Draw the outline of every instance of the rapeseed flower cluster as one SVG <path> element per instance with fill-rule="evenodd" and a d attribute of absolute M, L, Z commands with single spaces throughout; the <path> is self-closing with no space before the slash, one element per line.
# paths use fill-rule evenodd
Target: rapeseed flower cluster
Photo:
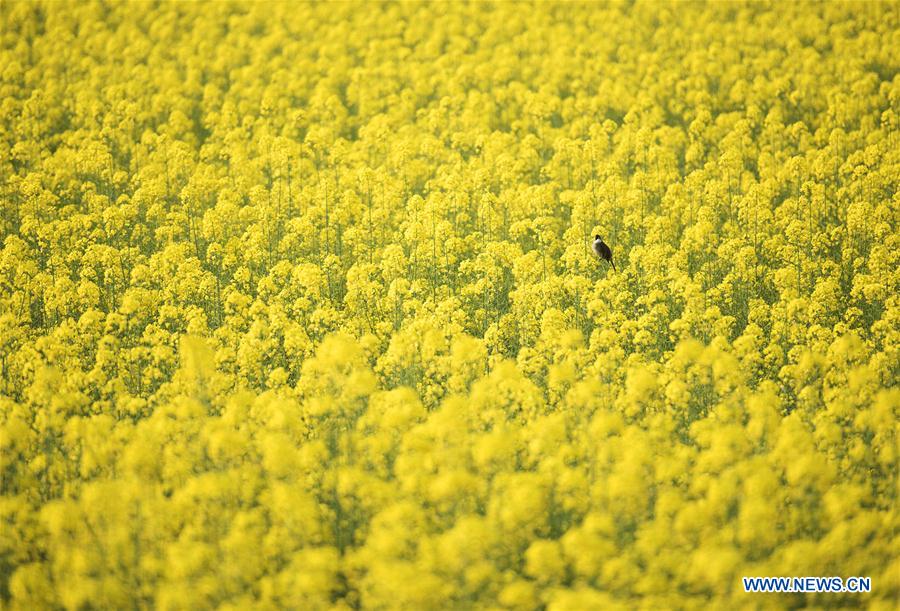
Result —
<path fill-rule="evenodd" d="M 636 3 L 2 3 L 0 14 L 0 605 L 12 609 L 634 609 L 865 606 L 893 610 L 900 595 L 897 425 L 900 408 L 900 191 L 900 12 L 893 3 Z M 869 594 L 744 594 L 744 576 L 871 576 Z M 592 256 L 589 243 L 599 233 L 612 247 L 618 272 Z"/>

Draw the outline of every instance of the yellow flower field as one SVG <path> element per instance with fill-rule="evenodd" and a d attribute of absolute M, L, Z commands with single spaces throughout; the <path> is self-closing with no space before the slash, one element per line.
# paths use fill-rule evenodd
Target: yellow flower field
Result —
<path fill-rule="evenodd" d="M 601 3 L 248 3 L 0 2 L 0 609 L 517 609 L 521 610 L 895 608 L 900 604 L 898 483 L 900 396 L 900 8 L 894 2 L 637 2 Z M 870 576 L 870 593 L 744 593 L 744 576 Z M 616 270 L 590 251 L 595 234 L 611 247 Z"/>

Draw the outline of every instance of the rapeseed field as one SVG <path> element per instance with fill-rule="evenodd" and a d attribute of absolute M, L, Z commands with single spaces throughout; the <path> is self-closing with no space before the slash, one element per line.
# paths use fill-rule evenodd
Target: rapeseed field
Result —
<path fill-rule="evenodd" d="M 900 598 L 900 515 L 897 501 L 900 352 L 900 9 L 892 2 L 230 3 L 4 2 L 0 10 L 0 607 L 11 609 L 513 609 L 528 610 L 842 608 L 896 609 Z M 743 576 L 870 576 L 870 593 L 744 593 Z M 590 249 L 598 234 L 610 247 L 615 270 Z"/>

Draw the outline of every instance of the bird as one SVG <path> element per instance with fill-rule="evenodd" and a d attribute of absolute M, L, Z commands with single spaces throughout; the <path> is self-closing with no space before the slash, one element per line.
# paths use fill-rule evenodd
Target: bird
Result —
<path fill-rule="evenodd" d="M 617 271 L 613 262 L 611 250 L 608 245 L 604 243 L 600 235 L 596 235 L 592 245 L 592 248 L 595 254 L 601 258 L 607 261 L 611 264 L 614 271 Z"/>

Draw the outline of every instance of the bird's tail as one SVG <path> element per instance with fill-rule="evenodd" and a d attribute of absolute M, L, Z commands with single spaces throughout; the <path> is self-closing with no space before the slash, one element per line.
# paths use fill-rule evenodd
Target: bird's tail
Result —
<path fill-rule="evenodd" d="M 617 271 L 614 263 L 611 258 L 610 260 L 610 264 L 611 264 L 614 271 Z"/>

